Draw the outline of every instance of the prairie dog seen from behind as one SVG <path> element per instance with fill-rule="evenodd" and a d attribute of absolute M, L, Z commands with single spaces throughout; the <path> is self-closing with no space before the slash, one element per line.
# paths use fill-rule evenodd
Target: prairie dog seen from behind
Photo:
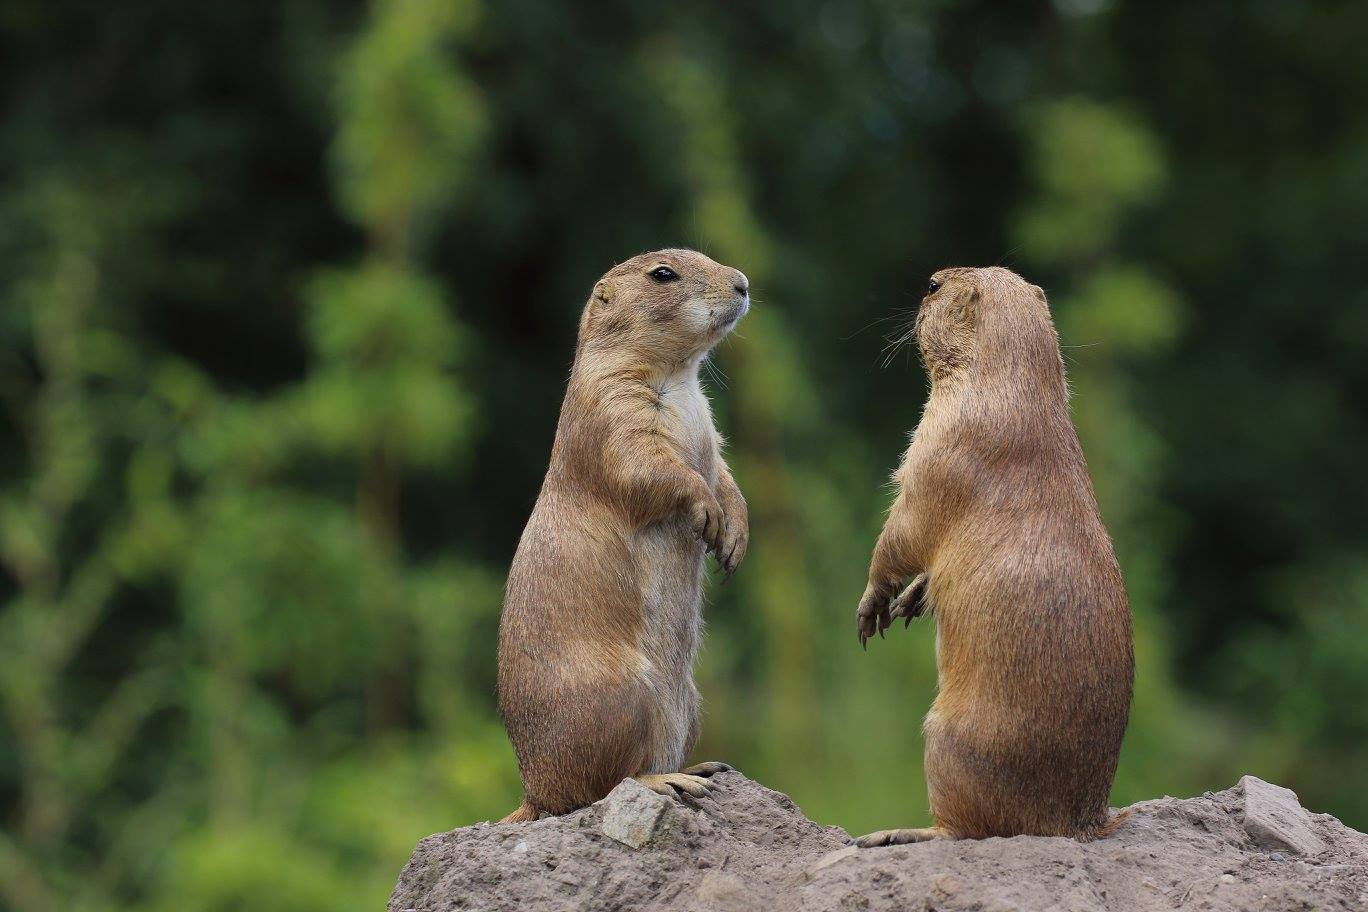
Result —
<path fill-rule="evenodd" d="M 1120 571 L 1099 511 L 1083 454 L 1071 420 L 1062 357 L 1044 293 L 1007 269 L 946 269 L 934 275 L 916 318 L 915 335 L 932 384 L 925 411 L 896 476 L 900 489 L 873 555 L 857 621 L 861 643 L 899 617 L 909 620 L 929 608 L 936 622 L 939 692 L 925 720 L 925 769 L 934 827 L 876 832 L 856 841 L 865 847 L 935 838 L 976 838 L 1030 834 L 1093 838 L 1110 830 L 1108 800 L 1131 702 L 1134 664 L 1130 612 Z"/>
<path fill-rule="evenodd" d="M 699 732 L 699 695 L 691 676 L 701 630 L 700 600 L 705 552 L 711 550 L 728 576 L 745 556 L 748 542 L 747 506 L 726 464 L 698 374 L 701 361 L 735 326 L 750 306 L 746 276 L 691 250 L 670 249 L 638 256 L 612 269 L 597 282 L 581 317 L 578 344 L 546 477 L 510 568 L 500 629 L 498 672 L 499 707 L 517 757 L 526 797 L 506 821 L 534 820 L 541 813 L 561 814 L 599 800 L 624 778 L 633 777 L 661 793 L 704 794 L 708 776 L 727 767 L 715 762 L 681 770 Z"/>

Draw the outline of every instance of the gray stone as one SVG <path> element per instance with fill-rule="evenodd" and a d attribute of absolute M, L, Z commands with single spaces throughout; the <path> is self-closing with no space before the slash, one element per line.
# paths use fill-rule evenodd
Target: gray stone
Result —
<path fill-rule="evenodd" d="M 634 779 L 629 778 L 620 783 L 605 799 L 602 832 L 611 838 L 632 848 L 640 848 L 649 842 L 657 833 L 670 805 L 670 799 L 651 790 Z"/>
<path fill-rule="evenodd" d="M 1256 777 L 1246 775 L 1240 780 L 1239 787 L 1243 794 L 1244 812 L 1244 828 L 1256 845 L 1266 850 L 1281 850 L 1303 855 L 1316 855 L 1326 850 L 1327 846 L 1317 833 L 1309 813 L 1301 806 L 1295 793 L 1289 789 L 1268 783 Z"/>

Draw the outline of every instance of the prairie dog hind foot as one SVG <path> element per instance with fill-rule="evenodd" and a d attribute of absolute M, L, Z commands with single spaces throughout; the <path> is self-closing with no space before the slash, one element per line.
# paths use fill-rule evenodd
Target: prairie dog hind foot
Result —
<path fill-rule="evenodd" d="M 684 768 L 681 772 L 685 774 L 702 777 L 709 777 L 715 774 L 732 770 L 734 768 L 725 762 L 717 761 L 706 761 Z"/>
<path fill-rule="evenodd" d="M 685 795 L 696 798 L 706 797 L 713 787 L 705 777 L 682 772 L 650 774 L 634 777 L 638 782 L 659 794 L 671 797 L 681 797 Z"/>
<path fill-rule="evenodd" d="M 863 848 L 900 845 L 933 840 L 954 838 L 948 831 L 940 827 L 929 827 L 925 828 L 912 828 L 894 829 L 878 831 L 853 839 L 850 844 Z"/>

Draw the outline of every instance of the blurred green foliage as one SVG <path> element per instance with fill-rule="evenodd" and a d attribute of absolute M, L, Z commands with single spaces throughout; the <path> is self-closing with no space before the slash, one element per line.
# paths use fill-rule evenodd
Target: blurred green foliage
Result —
<path fill-rule="evenodd" d="M 1223 787 L 1247 771 L 1294 786 L 1310 806 L 1368 827 L 1368 473 L 1368 266 L 1357 247 L 1368 233 L 1368 80 L 1354 52 L 1368 12 L 1356 4 L 895 3 L 872 0 L 690 4 L 389 0 L 182 7 L 142 0 L 114 5 L 11 3 L 0 19 L 0 761 L 0 907 L 19 909 L 377 909 L 418 837 L 508 812 L 519 799 L 514 760 L 493 710 L 493 658 L 502 576 L 543 475 L 580 307 L 594 279 L 619 259 L 664 244 L 692 244 L 750 274 L 758 305 L 707 370 L 732 463 L 752 508 L 753 549 L 732 586 L 710 589 L 710 629 L 699 671 L 707 712 L 700 756 L 723 758 L 795 798 L 813 818 L 857 830 L 926 820 L 919 723 L 935 687 L 932 635 L 924 623 L 859 652 L 851 621 L 895 465 L 925 392 L 912 352 L 884 346 L 912 316 L 927 274 L 944 265 L 1007 263 L 1049 290 L 1069 365 L 1077 420 L 1134 605 L 1140 673 L 1114 802 Z"/>

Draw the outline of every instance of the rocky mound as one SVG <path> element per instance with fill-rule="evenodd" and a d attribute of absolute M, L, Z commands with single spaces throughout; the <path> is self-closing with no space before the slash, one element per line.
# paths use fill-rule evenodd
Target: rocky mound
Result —
<path fill-rule="evenodd" d="M 788 912 L 792 910 L 1071 910 L 1368 910 L 1368 838 L 1327 815 L 1307 812 L 1291 791 L 1247 775 L 1232 789 L 1191 799 L 1166 798 L 1138 803 L 1114 836 L 1090 843 L 1039 837 L 929 843 L 865 850 L 846 847 L 847 832 L 809 822 L 789 798 L 732 772 L 716 775 L 713 796 L 688 803 L 666 799 L 628 779 L 603 801 L 573 814 L 526 824 L 478 824 L 420 841 L 389 902 L 390 912 L 447 910 L 722 910 L 726 912 Z"/>

